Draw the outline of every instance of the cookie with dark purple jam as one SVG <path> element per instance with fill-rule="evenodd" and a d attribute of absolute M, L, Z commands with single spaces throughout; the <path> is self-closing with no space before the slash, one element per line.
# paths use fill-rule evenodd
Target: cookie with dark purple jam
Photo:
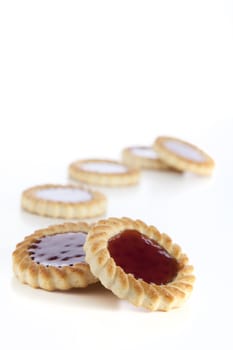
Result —
<path fill-rule="evenodd" d="M 169 236 L 165 234 L 161 234 L 154 226 L 149 226 L 139 220 L 132 220 L 128 218 L 110 218 L 106 220 L 101 220 L 90 228 L 84 248 L 86 255 L 86 260 L 90 265 L 91 272 L 99 279 L 102 284 L 120 298 L 129 300 L 133 304 L 137 306 L 142 306 L 150 310 L 161 310 L 166 311 L 181 306 L 189 296 L 193 288 L 195 278 L 193 274 L 193 267 L 189 264 L 188 257 L 182 253 L 181 248 L 176 244 L 174 244 Z"/>
<path fill-rule="evenodd" d="M 16 277 L 23 283 L 25 283 L 35 288 L 41 288 L 47 290 L 67 290 L 67 289 L 84 287 L 97 281 L 90 271 L 89 266 L 85 261 L 85 253 L 83 247 L 90 228 L 88 224 L 81 222 L 79 223 L 67 223 L 60 225 L 51 226 L 46 229 L 38 230 L 33 234 L 25 238 L 23 242 L 19 243 L 13 253 L 13 266 Z"/>

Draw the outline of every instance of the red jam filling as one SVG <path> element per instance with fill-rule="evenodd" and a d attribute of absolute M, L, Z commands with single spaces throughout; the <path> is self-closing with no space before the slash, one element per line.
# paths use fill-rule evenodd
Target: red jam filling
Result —
<path fill-rule="evenodd" d="M 49 266 L 54 266 L 58 267 L 67 266 L 73 266 L 73 265 L 81 262 L 85 262 L 85 254 L 83 248 L 86 238 L 86 233 L 82 232 L 69 232 L 65 233 L 60 233 L 46 236 L 42 237 L 34 242 L 28 249 L 29 254 L 31 259 L 38 264 Z"/>
<path fill-rule="evenodd" d="M 176 259 L 169 254 L 165 249 L 154 240 L 149 238 L 146 236 L 135 230 L 126 230 L 112 237 L 108 242 L 108 249 L 112 258 L 114 259 L 115 263 L 123 269 L 127 273 L 133 274 L 136 279 L 141 279 L 148 283 L 154 283 L 158 285 L 166 284 L 175 279 L 179 269 L 179 265 Z"/>

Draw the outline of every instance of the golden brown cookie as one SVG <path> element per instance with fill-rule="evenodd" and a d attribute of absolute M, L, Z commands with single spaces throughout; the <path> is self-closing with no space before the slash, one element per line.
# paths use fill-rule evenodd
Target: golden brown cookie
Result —
<path fill-rule="evenodd" d="M 105 196 L 99 192 L 72 185 L 56 185 L 49 184 L 45 185 L 41 185 L 30 188 L 26 190 L 22 193 L 21 202 L 22 208 L 29 212 L 44 216 L 60 218 L 66 218 L 68 219 L 75 218 L 79 219 L 88 218 L 99 216 L 105 213 L 107 201 Z"/>
<path fill-rule="evenodd" d="M 92 272 L 106 288 L 110 289 L 114 294 L 120 298 L 129 300 L 133 304 L 137 306 L 142 306 L 150 310 L 161 310 L 166 311 L 181 306 L 191 293 L 195 279 L 193 275 L 193 268 L 189 263 L 188 258 L 177 244 L 174 244 L 169 236 L 165 234 L 161 234 L 154 226 L 148 226 L 143 222 L 139 220 L 132 220 L 128 218 L 110 218 L 105 220 L 101 220 L 90 228 L 84 248 L 86 255 L 86 260 L 89 264 Z"/>
<path fill-rule="evenodd" d="M 160 159 L 152 147 L 148 146 L 132 146 L 130 147 L 124 148 L 122 152 L 122 159 L 123 163 L 131 167 L 134 167 L 144 169 L 165 170 L 174 170 L 170 167 Z"/>
<path fill-rule="evenodd" d="M 47 290 L 65 290 L 73 288 L 84 287 L 97 281 L 90 271 L 89 265 L 85 261 L 85 254 L 83 249 L 83 245 L 90 228 L 88 224 L 82 222 L 78 223 L 67 223 L 60 225 L 56 225 L 43 229 L 35 231 L 32 235 L 25 237 L 24 241 L 18 244 L 13 254 L 13 267 L 16 277 L 23 283 L 29 284 L 31 287 L 40 288 Z"/>
<path fill-rule="evenodd" d="M 156 139 L 154 145 L 154 149 L 162 160 L 169 165 L 181 171 L 188 171 L 202 175 L 210 175 L 214 168 L 215 164 L 213 159 L 203 151 L 197 147 L 192 144 L 182 140 L 173 137 L 169 137 L 161 136 Z"/>
<path fill-rule="evenodd" d="M 73 163 L 69 166 L 69 174 L 72 179 L 89 184 L 105 186 L 123 186 L 132 185 L 136 184 L 139 180 L 140 173 L 138 169 L 131 168 L 120 162 L 111 160 L 97 159 L 87 159 L 83 160 L 80 160 Z"/>

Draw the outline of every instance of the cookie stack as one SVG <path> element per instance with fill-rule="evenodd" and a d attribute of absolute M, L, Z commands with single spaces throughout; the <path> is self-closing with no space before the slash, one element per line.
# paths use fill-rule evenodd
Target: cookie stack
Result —
<path fill-rule="evenodd" d="M 150 169 L 163 170 L 178 171 L 182 172 L 186 171 L 195 173 L 201 175 L 211 175 L 215 165 L 213 159 L 206 153 L 194 145 L 185 141 L 173 137 L 161 136 L 154 141 L 153 146 L 134 146 L 126 148 L 122 151 L 122 156 L 124 163 L 130 166 L 136 166 L 143 169 Z"/>

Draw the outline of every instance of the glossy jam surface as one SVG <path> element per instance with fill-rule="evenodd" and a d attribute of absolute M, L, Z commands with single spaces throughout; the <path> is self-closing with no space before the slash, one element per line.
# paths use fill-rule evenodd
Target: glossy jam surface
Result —
<path fill-rule="evenodd" d="M 85 254 L 83 248 L 86 238 L 86 232 L 68 232 L 66 233 L 60 233 L 46 236 L 42 237 L 33 243 L 28 249 L 29 254 L 32 260 L 39 264 L 50 266 L 62 267 L 63 266 L 71 266 L 78 263 L 85 261 Z"/>
<path fill-rule="evenodd" d="M 124 173 L 128 171 L 127 167 L 122 164 L 120 164 L 112 162 L 85 162 L 87 163 L 82 163 L 80 166 L 82 170 L 93 172 L 103 173 L 107 174 L 116 173 Z"/>
<path fill-rule="evenodd" d="M 141 279 L 148 283 L 154 283 L 160 285 L 169 283 L 176 277 L 179 268 L 177 260 L 170 255 L 166 250 L 155 241 L 135 230 L 126 230 L 113 237 L 108 241 L 108 249 L 112 258 L 114 259 L 115 263 L 123 269 L 127 273 L 133 274 L 136 279 Z"/>
<path fill-rule="evenodd" d="M 202 153 L 201 153 L 196 149 L 190 145 L 184 143 L 177 140 L 166 140 L 168 141 L 164 142 L 164 146 L 170 151 L 173 152 L 179 156 L 198 163 L 201 163 L 205 161 L 205 159 Z"/>
<path fill-rule="evenodd" d="M 39 198 L 52 201 L 59 201 L 68 203 L 72 203 L 88 201 L 92 199 L 92 197 L 91 193 L 83 189 L 76 188 L 60 187 L 62 188 L 57 187 L 59 188 L 49 188 L 38 190 L 35 195 Z"/>

